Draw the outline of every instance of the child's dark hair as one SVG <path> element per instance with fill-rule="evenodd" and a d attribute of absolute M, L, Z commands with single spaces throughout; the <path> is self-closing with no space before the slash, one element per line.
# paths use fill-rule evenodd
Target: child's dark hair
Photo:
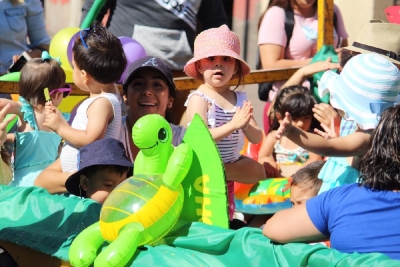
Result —
<path fill-rule="evenodd" d="M 270 131 L 279 129 L 279 123 L 276 115 L 279 113 L 283 119 L 286 112 L 290 113 L 293 119 L 304 116 L 312 116 L 313 112 L 312 110 L 316 102 L 313 96 L 311 95 L 310 90 L 303 86 L 295 85 L 296 86 L 291 86 L 281 89 L 272 104 L 271 103 L 272 107 L 270 113 L 270 119 L 272 117 L 272 121 Z"/>
<path fill-rule="evenodd" d="M 319 161 L 314 161 L 298 170 L 292 177 L 292 181 L 291 186 L 300 186 L 304 188 L 305 187 L 308 189 L 313 189 L 317 194 L 320 189 L 322 184 L 322 180 L 318 178 L 318 175 L 325 163 L 326 162 L 321 160 Z"/>
<path fill-rule="evenodd" d="M 395 190 L 400 190 L 400 123 L 400 105 L 388 108 L 381 115 L 381 120 L 371 136 L 371 140 L 366 154 L 360 162 L 360 177 L 358 182 L 359 184 L 375 190 L 386 190 L 390 191 Z"/>
<path fill-rule="evenodd" d="M 130 168 L 128 167 L 116 165 L 91 165 L 93 166 L 86 167 L 82 173 L 83 174 L 85 174 L 88 179 L 92 179 L 92 177 L 96 175 L 98 172 L 103 171 L 108 171 L 112 173 L 116 173 L 120 175 L 124 174 L 124 173 L 129 171 Z"/>
<path fill-rule="evenodd" d="M 20 77 L 18 94 L 23 97 L 29 104 L 33 106 L 40 105 L 44 106 L 46 102 L 44 94 L 44 89 L 47 87 L 51 93 L 51 91 L 58 88 L 65 87 L 66 76 L 64 71 L 61 67 L 58 61 L 54 59 L 44 59 L 36 58 L 27 62 L 21 70 Z"/>
<path fill-rule="evenodd" d="M 73 48 L 73 59 L 76 65 L 80 70 L 84 70 L 99 83 L 106 84 L 117 82 L 121 77 L 125 69 L 127 62 L 123 48 L 120 40 L 105 28 L 98 22 L 94 22 L 89 29 L 85 29 L 80 31 L 77 36 Z"/>

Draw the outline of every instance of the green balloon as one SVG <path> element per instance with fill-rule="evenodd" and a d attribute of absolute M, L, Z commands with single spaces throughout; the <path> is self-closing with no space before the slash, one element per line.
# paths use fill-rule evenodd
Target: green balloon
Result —
<path fill-rule="evenodd" d="M 2 76 L 0 76 L 0 81 L 18 82 L 19 82 L 20 78 L 20 72 L 14 72 L 12 73 L 6 74 Z"/>
<path fill-rule="evenodd" d="M 13 126 L 17 123 L 18 119 L 18 118 L 16 115 L 15 118 L 7 125 L 6 129 L 7 133 L 10 131 Z M 8 114 L 7 116 L 6 114 L 6 119 L 14 115 L 12 114 Z"/>

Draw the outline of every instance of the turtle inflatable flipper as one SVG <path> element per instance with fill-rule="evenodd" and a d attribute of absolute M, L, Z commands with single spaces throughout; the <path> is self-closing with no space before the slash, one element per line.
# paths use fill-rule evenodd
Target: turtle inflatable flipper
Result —
<path fill-rule="evenodd" d="M 179 218 L 183 205 L 184 195 L 181 183 L 186 176 L 192 162 L 193 154 L 188 145 L 183 144 L 174 149 L 172 145 L 172 131 L 167 121 L 160 116 L 155 114 L 145 116 L 138 120 L 133 129 L 133 136 L 135 143 L 141 150 L 135 162 L 135 175 L 127 179 L 113 190 L 104 203 L 100 215 L 100 221 L 90 226 L 80 233 L 72 243 L 69 254 L 71 265 L 76 266 L 89 266 L 94 262 L 94 266 L 125 266 L 133 256 L 138 246 L 146 244 L 152 244 L 169 232 Z M 97 257 L 97 250 L 105 240 L 111 242 Z"/>

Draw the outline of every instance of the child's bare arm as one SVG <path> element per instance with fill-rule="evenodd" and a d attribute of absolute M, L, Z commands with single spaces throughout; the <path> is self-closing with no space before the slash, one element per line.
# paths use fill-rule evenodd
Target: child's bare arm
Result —
<path fill-rule="evenodd" d="M 266 137 L 262 144 L 260 149 L 258 153 L 258 162 L 262 164 L 266 173 L 267 177 L 271 178 L 272 177 L 280 177 L 280 172 L 279 167 L 275 160 L 273 156 L 274 146 L 276 142 L 274 138 L 275 134 L 275 131 L 271 131 Z"/>
<path fill-rule="evenodd" d="M 46 120 L 44 125 L 52 129 L 64 139 L 73 145 L 77 147 L 81 147 L 85 145 L 89 144 L 96 140 L 103 138 L 106 132 L 107 126 L 113 117 L 113 108 L 109 100 L 102 97 L 95 100 L 89 107 L 87 111 L 88 121 L 87 125 L 86 130 L 80 130 L 72 128 L 65 119 L 62 118 L 61 113 L 57 110 L 56 114 L 50 114 L 46 115 Z M 53 117 L 56 115 L 58 117 Z"/>
<path fill-rule="evenodd" d="M 331 58 L 326 59 L 328 60 L 316 62 L 306 65 L 302 67 L 293 74 L 289 79 L 282 87 L 283 88 L 290 86 L 303 84 L 302 83 L 306 80 L 305 79 L 321 71 L 331 70 L 333 69 L 337 69 L 341 66 L 340 65 L 339 63 L 333 63 L 331 62 Z"/>
<path fill-rule="evenodd" d="M 196 113 L 197 114 L 202 118 L 206 125 L 207 125 L 207 117 L 208 103 L 198 95 L 192 95 L 188 102 L 186 113 L 187 119 L 187 121 L 191 122 Z"/>
<path fill-rule="evenodd" d="M 9 106 L 7 109 L 7 114 L 14 114 L 18 116 L 19 118 L 23 119 L 23 115 L 21 111 L 22 104 L 19 102 L 15 102 L 15 101 L 3 98 L 0 98 L 0 110 L 2 110 L 5 106 L 9 104 Z"/>
<path fill-rule="evenodd" d="M 34 182 L 34 185 L 37 186 L 47 189 L 49 193 L 53 194 L 67 192 L 66 188 L 65 187 L 65 183 L 68 178 L 72 173 L 63 173 L 62 171 L 60 159 L 58 159 L 41 172 Z"/>
<path fill-rule="evenodd" d="M 187 108 L 187 111 L 188 121 L 191 121 L 196 113 L 200 115 L 207 126 L 207 119 L 208 103 L 203 99 L 200 96 L 194 95 L 190 98 Z M 212 136 L 215 141 L 217 142 L 221 140 L 229 135 L 234 131 L 241 128 L 235 128 L 235 125 L 232 121 L 230 122 L 218 127 L 209 129 Z"/>
<path fill-rule="evenodd" d="M 232 181 L 249 184 L 256 183 L 266 178 L 265 172 L 261 164 L 260 164 L 254 159 L 242 156 L 237 161 L 229 163 L 224 163 L 226 178 L 227 181 Z"/>
<path fill-rule="evenodd" d="M 289 113 L 285 113 L 285 117 L 276 133 L 276 139 L 279 139 L 283 134 L 298 145 L 311 152 L 324 156 L 335 156 L 342 157 L 362 155 L 366 152 L 370 139 L 370 135 L 364 132 L 355 132 L 347 136 L 327 140 L 318 135 L 305 132 L 291 125 L 291 117 Z"/>

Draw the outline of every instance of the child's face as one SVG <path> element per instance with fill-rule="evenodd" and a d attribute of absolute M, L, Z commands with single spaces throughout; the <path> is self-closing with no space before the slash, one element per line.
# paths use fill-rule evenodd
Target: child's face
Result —
<path fill-rule="evenodd" d="M 308 131 L 309 130 L 311 125 L 312 119 L 311 115 L 307 116 L 303 116 L 296 118 L 292 118 L 292 125 L 304 131 Z"/>
<path fill-rule="evenodd" d="M 72 63 L 72 69 L 73 67 L 72 76 L 73 80 L 76 86 L 83 90 L 87 87 L 85 86 L 84 85 L 84 76 L 81 70 L 76 64 L 76 63 L 73 58 Z"/>
<path fill-rule="evenodd" d="M 291 195 L 290 199 L 293 206 L 299 205 L 304 203 L 309 199 L 316 196 L 318 192 L 315 192 L 315 190 L 311 188 L 302 186 L 300 185 L 292 185 L 290 189 L 292 190 L 290 191 Z"/>
<path fill-rule="evenodd" d="M 215 56 L 201 59 L 197 65 L 198 70 L 203 76 L 204 82 L 214 87 L 221 87 L 225 86 L 230 81 L 232 77 L 236 72 L 238 68 L 236 59 L 232 58 L 228 56 Z"/>
<path fill-rule="evenodd" d="M 113 189 L 127 178 L 127 172 L 125 172 L 121 175 L 115 172 L 110 172 L 108 169 L 99 171 L 89 179 L 85 177 L 87 180 L 87 184 L 83 184 L 81 179 L 81 186 L 86 192 L 86 197 L 91 198 L 97 202 L 103 204 L 106 199 L 110 193 Z"/>

